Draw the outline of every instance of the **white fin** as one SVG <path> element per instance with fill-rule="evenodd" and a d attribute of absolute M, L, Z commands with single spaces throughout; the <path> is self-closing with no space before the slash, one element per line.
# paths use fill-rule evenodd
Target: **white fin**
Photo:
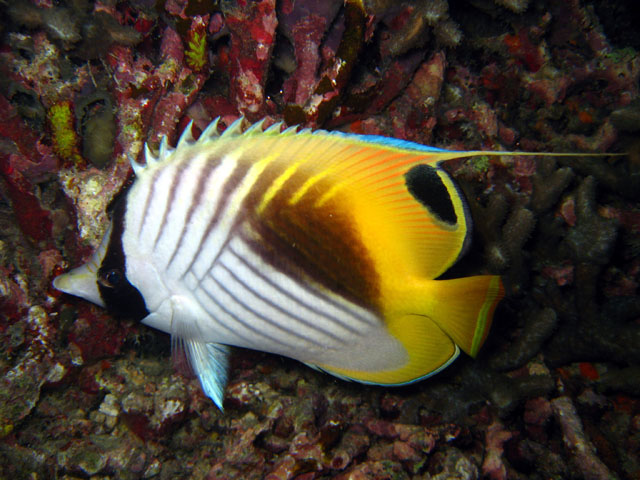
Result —
<path fill-rule="evenodd" d="M 243 135 L 246 136 L 250 136 L 263 133 L 263 126 L 266 120 L 267 119 L 263 118 L 249 127 L 244 133 Z"/>
<path fill-rule="evenodd" d="M 184 343 L 187 348 L 189 362 L 199 380 L 205 394 L 223 411 L 223 404 L 224 392 L 228 378 L 228 371 L 229 347 L 224 345 L 213 343 L 206 343 L 201 341 L 190 339 L 185 339 Z"/>
<path fill-rule="evenodd" d="M 244 116 L 241 116 L 229 126 L 225 130 L 222 135 L 222 137 L 228 137 L 242 134 L 242 130 L 244 121 L 245 120 Z"/>
<path fill-rule="evenodd" d="M 56 289 L 72 295 L 78 296 L 98 305 L 105 308 L 105 305 L 100 293 L 97 282 L 98 278 L 98 272 L 100 268 L 108 247 L 111 234 L 112 226 L 110 223 L 98 248 L 85 264 L 57 277 L 53 281 L 53 285 Z"/>
<path fill-rule="evenodd" d="M 142 320 L 143 324 L 171 333 L 172 358 L 180 360 L 184 356 L 198 378 L 205 394 L 223 411 L 224 392 L 228 377 L 228 367 L 229 347 L 213 343 L 206 343 L 200 339 L 202 337 L 187 300 L 179 296 L 173 296 L 163 302 L 155 311 Z"/>
<path fill-rule="evenodd" d="M 285 123 L 281 121 L 272 125 L 266 129 L 265 129 L 263 133 L 267 135 L 279 135 L 281 131 L 284 124 Z"/>
<path fill-rule="evenodd" d="M 205 142 L 203 141 L 214 139 L 220 136 L 218 129 L 218 125 L 221 117 L 216 117 L 205 129 L 200 136 L 198 142 Z"/>
<path fill-rule="evenodd" d="M 186 144 L 193 144 L 194 142 L 194 138 L 192 132 L 193 120 L 191 120 L 186 127 L 180 137 L 177 144 L 177 148 L 178 148 L 185 145 Z"/>
<path fill-rule="evenodd" d="M 127 156 L 135 175 L 137 176 L 143 171 L 145 166 L 142 164 L 138 163 L 135 159 L 131 154 L 127 153 Z"/>
<path fill-rule="evenodd" d="M 193 338 L 185 338 L 176 334 L 171 335 L 171 346 L 173 363 L 180 371 L 182 367 L 190 368 L 197 377 L 205 394 L 223 411 L 224 392 L 228 379 L 228 361 L 230 350 L 228 346 L 214 343 L 206 343 Z"/>

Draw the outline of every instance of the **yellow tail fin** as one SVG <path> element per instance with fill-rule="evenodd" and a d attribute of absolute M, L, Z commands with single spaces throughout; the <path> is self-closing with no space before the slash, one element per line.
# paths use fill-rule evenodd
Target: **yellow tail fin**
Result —
<path fill-rule="evenodd" d="M 447 367 L 458 355 L 460 349 L 475 357 L 487 336 L 496 306 L 504 296 L 504 290 L 499 277 L 486 275 L 448 280 L 429 280 L 406 284 L 398 288 L 391 308 L 385 317 L 388 332 L 402 344 L 408 355 L 406 363 L 399 368 L 379 371 L 356 371 L 328 365 L 317 365 L 322 369 L 338 376 L 365 383 L 388 385 L 402 385 L 420 380 L 436 373 Z"/>
<path fill-rule="evenodd" d="M 404 284 L 396 290 L 395 302 L 391 301 L 394 305 L 386 318 L 388 332 L 402 343 L 408 354 L 408 362 L 400 368 L 392 371 L 369 372 L 364 376 L 350 372 L 346 375 L 359 381 L 391 385 L 407 384 L 422 379 L 440 371 L 451 363 L 457 356 L 460 348 L 474 358 L 487 337 L 496 307 L 504 295 L 504 289 L 499 276 L 486 275 L 446 280 L 421 280 Z"/>
<path fill-rule="evenodd" d="M 434 298 L 430 301 L 431 307 L 430 317 L 461 349 L 474 358 L 486 339 L 492 322 L 494 312 L 499 302 L 504 296 L 504 288 L 499 276 L 486 275 L 446 280 L 435 281 L 433 290 Z"/>

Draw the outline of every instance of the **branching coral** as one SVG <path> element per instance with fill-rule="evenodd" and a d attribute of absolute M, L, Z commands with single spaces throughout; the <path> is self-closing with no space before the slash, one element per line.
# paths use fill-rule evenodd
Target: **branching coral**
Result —
<path fill-rule="evenodd" d="M 257 120 L 266 114 L 266 110 L 264 89 L 266 84 L 270 57 L 274 45 L 277 23 L 275 8 L 275 0 L 261 0 L 256 2 L 223 2 L 222 7 L 227 27 L 230 33 L 230 49 L 229 53 L 231 58 L 229 73 L 230 79 L 230 94 L 238 110 L 252 120 Z"/>
<path fill-rule="evenodd" d="M 551 402 L 555 418 L 562 428 L 565 447 L 571 452 L 573 461 L 578 469 L 583 473 L 584 477 L 596 480 L 602 480 L 614 478 L 614 477 L 605 464 L 597 457 L 595 449 L 585 434 L 580 419 L 570 398 L 566 397 L 560 397 L 555 399 Z"/>
<path fill-rule="evenodd" d="M 382 46 L 383 54 L 395 56 L 405 53 L 410 49 L 422 47 L 429 37 L 430 33 L 434 34 L 439 43 L 448 47 L 456 47 L 463 37 L 458 25 L 449 16 L 447 0 L 421 0 L 416 2 L 403 2 L 399 4 L 380 1 L 374 1 L 364 2 L 367 13 L 380 17 L 390 30 L 390 34 Z"/>
<path fill-rule="evenodd" d="M 362 3 L 356 0 L 348 0 L 345 4 L 345 33 L 342 37 L 333 58 L 319 77 L 312 93 L 303 105 L 288 105 L 283 113 L 288 124 L 305 123 L 311 125 L 322 125 L 333 113 L 345 87 L 350 78 L 354 64 L 363 46 L 365 33 L 364 14 Z"/>
<path fill-rule="evenodd" d="M 493 368 L 503 371 L 512 370 L 522 367 L 538 353 L 544 344 L 551 336 L 557 326 L 557 316 L 554 310 L 550 308 L 536 309 L 526 313 L 523 330 L 512 344 L 510 344 L 507 350 L 496 355 L 491 360 L 491 364 Z"/>

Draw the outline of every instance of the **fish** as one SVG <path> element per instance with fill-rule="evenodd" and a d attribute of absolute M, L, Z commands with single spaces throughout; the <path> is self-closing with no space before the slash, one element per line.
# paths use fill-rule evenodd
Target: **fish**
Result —
<path fill-rule="evenodd" d="M 473 225 L 462 192 L 440 164 L 454 158 L 523 153 L 486 151 L 450 151 L 394 138 L 289 127 L 277 123 L 265 129 L 264 120 L 247 127 L 242 116 L 220 134 L 217 118 L 194 140 L 190 123 L 173 149 L 164 136 L 156 154 L 145 144 L 143 164 L 131 159 L 135 180 L 113 205 L 110 223 L 99 247 L 85 264 L 55 278 L 53 287 L 170 334 L 173 355 L 185 355 L 207 396 L 222 410 L 225 386 L 228 382 L 230 346 L 242 347 L 286 356 L 345 380 L 394 387 L 420 381 L 445 369 L 463 352 L 475 358 L 487 337 L 496 308 L 506 293 L 500 276 L 488 274 L 458 278 L 440 278 L 468 249 Z"/>

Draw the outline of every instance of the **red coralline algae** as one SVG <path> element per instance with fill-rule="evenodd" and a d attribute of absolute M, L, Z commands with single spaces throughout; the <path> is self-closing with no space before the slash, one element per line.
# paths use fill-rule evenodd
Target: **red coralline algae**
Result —
<path fill-rule="evenodd" d="M 422 64 L 414 74 L 412 82 L 408 85 L 406 90 L 409 100 L 426 114 L 433 113 L 433 108 L 437 103 L 439 99 L 444 79 L 444 74 L 446 67 L 446 60 L 444 52 L 437 52 L 427 61 Z"/>
<path fill-rule="evenodd" d="M 38 141 L 38 136 L 32 129 L 27 127 L 23 120 L 18 114 L 15 109 L 5 97 L 0 94 L 0 111 L 3 115 L 0 115 L 0 134 L 5 138 L 14 142 L 20 153 L 26 157 L 31 158 L 35 161 L 38 157 L 35 147 Z"/>
<path fill-rule="evenodd" d="M 446 67 L 446 58 L 444 52 L 440 51 L 435 53 L 419 66 L 403 93 L 390 104 L 389 109 L 393 112 L 392 121 L 393 135 L 398 137 L 428 144 L 431 140 L 431 132 L 436 123 L 435 116 L 435 110 L 440 98 Z"/>
<path fill-rule="evenodd" d="M 43 160 L 48 157 L 41 157 L 35 149 L 39 141 L 33 130 L 26 126 L 21 118 L 19 118 L 14 109 L 4 97 L 0 95 L 0 109 L 3 113 L 0 117 L 0 134 L 16 146 L 19 153 L 8 153 L 0 152 L 0 173 L 5 181 L 7 192 L 11 200 L 14 213 L 23 232 L 34 241 L 39 242 L 43 241 L 51 242 L 52 222 L 50 213 L 41 205 L 41 201 L 35 194 L 35 185 L 24 175 L 31 170 L 35 178 L 42 167 L 46 169 L 56 167 L 55 163 L 45 163 L 38 165 L 38 160 Z M 27 164 L 31 165 L 30 169 L 21 168 Z"/>
<path fill-rule="evenodd" d="M 374 125 L 375 121 L 370 117 L 385 109 L 394 99 L 400 95 L 410 82 L 416 69 L 421 63 L 423 56 L 422 52 L 415 52 L 393 60 L 386 68 L 382 74 L 369 80 L 364 80 L 350 90 L 343 105 L 334 111 L 334 118 L 327 121 L 326 128 L 338 127 L 349 122 L 361 122 L 357 125 L 368 125 L 363 131 L 351 130 L 355 133 L 361 133 L 380 134 L 384 131 L 383 125 Z M 390 108 L 397 109 L 398 105 Z"/>
<path fill-rule="evenodd" d="M 162 60 L 161 64 L 155 67 L 145 58 L 134 58 L 130 49 L 126 47 L 114 46 L 110 59 L 117 81 L 116 94 L 121 107 L 117 112 L 121 127 L 118 139 L 122 150 L 136 156 L 141 149 L 142 132 L 150 130 L 149 138 L 156 143 L 165 134 L 172 142 L 176 135 L 176 127 L 187 107 L 193 103 L 206 78 L 205 73 L 197 73 L 181 67 L 185 57 L 183 45 L 175 30 L 167 26 L 163 34 L 161 46 Z"/>
<path fill-rule="evenodd" d="M 40 200 L 34 193 L 34 187 L 29 181 L 24 178 L 20 172 L 12 167 L 9 155 L 4 154 L 0 156 L 0 173 L 6 182 L 8 194 L 11 199 L 16 218 L 23 232 L 34 241 L 39 242 L 44 241 L 51 242 L 52 222 L 49 213 L 40 205 Z"/>
<path fill-rule="evenodd" d="M 525 406 L 525 410 L 523 418 L 524 422 L 531 425 L 541 426 L 546 424 L 550 420 L 552 413 L 551 403 L 545 397 L 538 397 L 527 400 Z"/>
<path fill-rule="evenodd" d="M 503 461 L 504 443 L 513 437 L 513 433 L 505 430 L 503 425 L 499 421 L 495 420 L 487 429 L 485 439 L 487 450 L 482 466 L 482 474 L 493 480 L 507 480 L 507 471 Z"/>
<path fill-rule="evenodd" d="M 183 62 L 184 56 L 184 47 L 179 35 L 172 27 L 166 27 L 163 33 L 160 48 L 160 53 L 163 60 L 168 61 L 172 61 L 179 65 Z"/>
<path fill-rule="evenodd" d="M 278 23 L 275 10 L 275 0 L 261 0 L 256 2 L 239 2 L 233 5 L 229 4 L 224 11 L 226 25 L 231 34 L 230 65 L 230 94 L 239 111 L 247 116 L 251 120 L 256 120 L 266 113 L 264 88 L 272 49 L 275 37 L 275 30 Z"/>
<path fill-rule="evenodd" d="M 575 267 L 572 265 L 563 265 L 559 266 L 547 266 L 542 269 L 541 272 L 545 277 L 555 280 L 558 286 L 562 286 L 571 285 L 574 280 Z"/>
<path fill-rule="evenodd" d="M 363 46 L 365 25 L 365 14 L 362 3 L 355 0 L 349 0 L 345 2 L 344 15 L 344 31 L 334 56 L 330 57 L 318 78 L 315 89 L 304 105 L 287 105 L 283 113 L 288 124 L 302 123 L 312 126 L 320 126 L 330 119 L 336 108 L 345 87 L 351 76 L 354 63 Z M 333 51 L 325 49 L 325 53 Z"/>
<path fill-rule="evenodd" d="M 599 379 L 600 375 L 596 367 L 592 363 L 588 362 L 579 362 L 579 369 L 582 376 L 589 380 L 595 381 Z"/>
<path fill-rule="evenodd" d="M 586 478 L 597 480 L 612 479 L 612 474 L 604 463 L 597 457 L 593 445 L 585 435 L 582 424 L 578 416 L 574 405 L 568 397 L 558 397 L 551 402 L 555 418 L 562 429 L 565 447 L 570 451 L 576 465 Z"/>
<path fill-rule="evenodd" d="M 293 46 L 296 63 L 296 69 L 283 84 L 283 100 L 287 103 L 294 103 L 298 105 L 305 105 L 315 89 L 321 77 L 319 77 L 321 61 L 327 64 L 331 62 L 335 55 L 337 47 L 331 44 L 338 29 L 338 25 L 329 32 L 329 28 L 334 21 L 343 2 L 333 0 L 324 2 L 295 2 L 295 5 L 283 6 L 282 13 L 279 20 L 281 29 Z M 326 35 L 331 35 L 331 39 L 323 40 Z"/>
<path fill-rule="evenodd" d="M 117 354 L 121 351 L 124 341 L 129 332 L 127 325 L 117 323 L 112 321 L 112 318 L 103 312 L 96 313 L 93 307 L 79 306 L 78 311 L 78 317 L 68 335 L 68 341 L 76 345 L 81 355 L 77 360 L 78 364 L 91 363 L 97 360 L 107 357 L 111 357 Z"/>
<path fill-rule="evenodd" d="M 543 50 L 539 47 L 533 44 L 526 29 L 521 29 L 514 35 L 508 34 L 504 36 L 504 42 L 510 54 L 512 54 L 515 58 L 524 63 L 528 70 L 534 73 L 538 71 L 545 62 L 545 55 Z"/>
<path fill-rule="evenodd" d="M 293 43 L 297 64 L 295 72 L 285 82 L 283 86 L 283 101 L 288 102 L 293 102 L 299 105 L 305 104 L 315 88 L 318 80 L 316 74 L 320 65 L 320 52 L 318 47 L 332 19 L 313 12 L 298 19 L 289 30 L 289 34 Z M 330 4 L 332 2 L 317 2 L 318 6 Z M 291 21 L 286 16 L 284 22 Z"/>

